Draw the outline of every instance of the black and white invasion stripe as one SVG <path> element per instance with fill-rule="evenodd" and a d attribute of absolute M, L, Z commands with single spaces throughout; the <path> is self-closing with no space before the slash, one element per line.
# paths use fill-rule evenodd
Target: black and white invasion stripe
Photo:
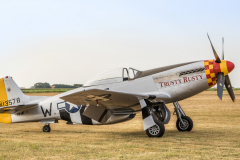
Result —
<path fill-rule="evenodd" d="M 142 113 L 143 123 L 144 130 L 146 130 L 151 127 L 155 125 L 156 125 L 151 114 L 150 113 L 150 112 L 144 99 L 140 99 L 139 101 L 142 109 Z"/>
<path fill-rule="evenodd" d="M 60 115 L 61 119 L 67 121 L 67 124 L 74 124 L 72 123 L 80 124 L 84 124 L 89 125 L 98 124 L 100 123 L 84 115 L 83 114 L 86 108 L 86 105 L 82 105 L 79 111 L 75 113 L 70 113 L 68 112 L 64 109 L 59 110 Z"/>

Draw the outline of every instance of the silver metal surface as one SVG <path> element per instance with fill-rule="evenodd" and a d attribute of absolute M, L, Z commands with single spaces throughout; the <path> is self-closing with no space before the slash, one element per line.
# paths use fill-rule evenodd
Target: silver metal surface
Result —
<path fill-rule="evenodd" d="M 116 115 L 111 115 L 111 116 L 106 123 L 106 124 L 110 124 L 119 123 L 125 121 L 127 121 L 132 119 L 134 119 L 130 117 L 130 114 L 118 114 Z"/>
<path fill-rule="evenodd" d="M 180 103 L 176 102 L 177 105 L 180 112 L 181 112 L 182 116 L 186 116 L 183 110 L 179 104 Z"/>
<path fill-rule="evenodd" d="M 41 124 L 46 124 L 54 123 L 58 122 L 54 119 L 47 119 L 45 120 L 41 120 Z"/>

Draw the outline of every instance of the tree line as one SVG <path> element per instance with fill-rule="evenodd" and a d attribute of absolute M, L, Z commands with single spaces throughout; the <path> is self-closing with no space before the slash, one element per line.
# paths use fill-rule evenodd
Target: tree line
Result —
<path fill-rule="evenodd" d="M 41 83 L 35 83 L 33 87 L 31 88 L 77 88 L 82 87 L 82 84 L 66 85 L 68 84 L 53 84 L 52 86 L 48 83 L 47 82 L 43 83 L 39 82 Z"/>

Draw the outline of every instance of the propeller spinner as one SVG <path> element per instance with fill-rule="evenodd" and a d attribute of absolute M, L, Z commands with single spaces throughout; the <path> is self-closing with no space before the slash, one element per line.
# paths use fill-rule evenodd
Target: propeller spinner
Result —
<path fill-rule="evenodd" d="M 213 64 L 213 68 L 215 73 L 217 76 L 217 92 L 218 96 L 222 101 L 223 90 L 224 84 L 233 102 L 235 101 L 235 97 L 231 84 L 230 79 L 228 75 L 234 68 L 235 66 L 232 62 L 224 60 L 224 45 L 223 47 L 224 41 L 223 37 L 222 40 L 222 60 L 220 60 L 220 59 L 214 48 L 210 39 L 209 35 L 207 34 L 208 37 L 216 60 Z"/>

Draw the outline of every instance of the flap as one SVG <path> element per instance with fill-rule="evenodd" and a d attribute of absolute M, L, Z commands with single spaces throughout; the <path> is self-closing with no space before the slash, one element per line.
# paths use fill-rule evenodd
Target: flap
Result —
<path fill-rule="evenodd" d="M 105 124 L 110 117 L 111 116 L 111 112 L 108 110 L 101 106 L 97 106 L 89 105 L 85 110 L 83 114 L 84 115 L 99 122 L 103 124 Z"/>

